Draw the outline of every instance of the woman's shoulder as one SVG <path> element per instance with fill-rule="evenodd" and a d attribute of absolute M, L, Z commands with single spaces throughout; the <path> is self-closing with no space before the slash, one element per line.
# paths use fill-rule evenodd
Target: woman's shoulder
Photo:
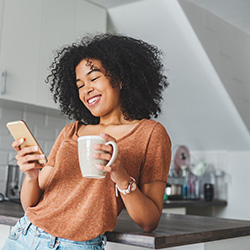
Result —
<path fill-rule="evenodd" d="M 142 132 L 149 135 L 151 139 L 154 138 L 155 138 L 160 141 L 163 140 L 171 141 L 168 133 L 167 130 L 163 124 L 157 121 L 150 119 L 144 119 L 142 123 L 141 132 Z"/>
<path fill-rule="evenodd" d="M 64 134 L 64 135 L 68 136 L 73 135 L 77 133 L 77 130 L 79 125 L 79 121 L 74 121 L 74 122 L 67 124 L 66 124 L 62 130 L 62 131 Z"/>
<path fill-rule="evenodd" d="M 132 131 L 130 134 L 133 135 L 132 137 L 140 138 L 144 140 L 147 138 L 149 139 L 152 135 L 156 134 L 167 134 L 165 127 L 159 122 L 151 119 L 142 119 L 139 123 Z"/>
<path fill-rule="evenodd" d="M 157 129 L 162 130 L 160 129 L 166 130 L 164 126 L 159 122 L 151 119 L 143 119 L 141 123 L 142 128 L 145 129 L 153 130 Z"/>

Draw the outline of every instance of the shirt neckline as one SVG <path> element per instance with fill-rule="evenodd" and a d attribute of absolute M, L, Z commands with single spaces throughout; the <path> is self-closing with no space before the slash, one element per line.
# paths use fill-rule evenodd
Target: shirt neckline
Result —
<path fill-rule="evenodd" d="M 119 142 L 125 139 L 135 132 L 140 126 L 143 122 L 147 120 L 148 119 L 143 118 L 145 119 L 140 120 L 133 129 L 123 136 L 116 141 Z M 76 123 L 74 135 L 76 138 L 77 140 L 79 137 L 77 134 L 78 129 L 80 121 L 76 121 Z"/>

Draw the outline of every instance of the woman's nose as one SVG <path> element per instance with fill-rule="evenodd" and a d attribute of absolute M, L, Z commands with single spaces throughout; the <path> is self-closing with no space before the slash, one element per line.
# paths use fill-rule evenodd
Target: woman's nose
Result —
<path fill-rule="evenodd" d="M 86 95 L 90 93 L 94 90 L 92 86 L 86 86 L 85 90 L 84 91 L 84 92 Z"/>

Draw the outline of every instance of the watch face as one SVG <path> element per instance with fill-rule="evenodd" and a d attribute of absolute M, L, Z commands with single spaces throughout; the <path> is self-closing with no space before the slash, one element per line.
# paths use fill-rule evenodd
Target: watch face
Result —
<path fill-rule="evenodd" d="M 132 182 L 131 186 L 131 190 L 132 192 L 136 190 L 136 183 L 134 182 Z"/>

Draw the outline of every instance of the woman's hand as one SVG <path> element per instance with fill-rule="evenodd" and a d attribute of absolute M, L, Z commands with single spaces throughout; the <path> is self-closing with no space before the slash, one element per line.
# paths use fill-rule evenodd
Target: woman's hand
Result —
<path fill-rule="evenodd" d="M 25 173 L 27 178 L 32 179 L 38 178 L 39 171 L 38 170 L 45 166 L 40 164 L 38 162 L 39 159 L 43 159 L 45 156 L 38 153 L 38 147 L 36 146 L 24 147 L 22 150 L 20 146 L 21 146 L 25 139 L 23 138 L 18 140 L 17 140 L 12 143 L 12 147 L 17 151 L 16 159 L 18 164 L 21 171 Z"/>
<path fill-rule="evenodd" d="M 130 181 L 130 178 L 126 171 L 121 165 L 121 156 L 119 152 L 118 153 L 117 158 L 113 164 L 109 166 L 99 165 L 97 165 L 97 168 L 110 173 L 111 178 L 113 182 L 115 182 L 118 186 L 122 188 L 122 183 L 126 183 L 126 187 L 124 188 L 127 188 L 128 181 Z M 105 153 L 98 153 L 92 154 L 92 157 L 96 159 L 101 159 L 105 160 L 110 161 L 111 157 L 112 157 L 113 149 L 111 145 L 99 144 L 97 144 L 93 146 L 95 150 L 105 151 L 103 152 Z M 107 134 L 101 134 L 99 135 L 108 141 L 112 141 L 116 142 L 115 138 Z"/>

